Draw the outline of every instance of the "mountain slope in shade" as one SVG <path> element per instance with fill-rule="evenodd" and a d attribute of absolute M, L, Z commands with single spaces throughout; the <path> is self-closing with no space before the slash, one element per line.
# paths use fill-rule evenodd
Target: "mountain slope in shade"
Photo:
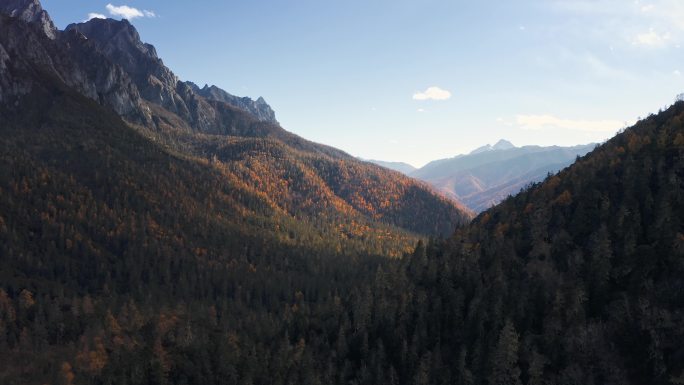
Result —
<path fill-rule="evenodd" d="M 477 149 L 467 155 L 463 155 L 453 158 L 434 161 L 411 173 L 410 176 L 426 181 L 445 194 L 459 200 L 475 212 L 480 212 L 498 203 L 507 196 L 517 192 L 526 185 L 543 180 L 550 173 L 555 173 L 573 162 L 577 157 L 585 154 L 594 148 L 594 144 L 570 147 L 545 147 L 533 146 L 515 147 L 509 141 L 502 140 L 493 146 L 489 145 Z"/>
<path fill-rule="evenodd" d="M 402 258 L 384 258 L 407 248 L 416 236 L 395 226 L 434 229 L 463 213 L 422 186 L 393 172 L 356 160 L 338 150 L 305 141 L 242 110 L 202 98 L 213 107 L 223 105 L 222 126 L 195 127 L 175 113 L 145 99 L 134 108 L 145 107 L 154 124 L 128 124 L 103 96 L 106 83 L 88 78 L 94 73 L 118 73 L 131 79 L 126 71 L 106 60 L 89 67 L 70 57 L 69 52 L 89 53 L 81 38 L 69 41 L 75 51 L 65 50 L 59 33 L 52 43 L 39 26 L 0 16 L 0 43 L 10 60 L 1 59 L 2 100 L 0 110 L 0 385 L 98 385 L 377 384 L 386 385 L 469 384 L 645 384 L 670 385 L 684 382 L 684 114 L 684 102 L 642 121 L 557 174 L 490 209 L 449 239 L 422 243 Z"/>
<path fill-rule="evenodd" d="M 53 39 L 33 17 L 17 18 L 0 13 L 0 292 L 0 383 L 9 385 L 76 384 L 149 384 L 266 383 L 281 369 L 297 382 L 302 357 L 291 353 L 289 335 L 299 346 L 313 343 L 314 322 L 330 323 L 329 311 L 343 307 L 358 287 L 370 281 L 381 264 L 410 250 L 419 238 L 449 233 L 470 221 L 471 214 L 421 183 L 389 170 L 357 160 L 342 151 L 305 140 L 241 108 L 196 94 L 164 67 L 151 46 L 138 43 L 136 30 L 127 22 L 106 21 L 55 33 Z M 241 361 L 253 368 L 253 374 L 243 373 Z M 254 353 L 247 362 L 239 351 Z M 217 364 L 202 362 L 207 357 Z"/>
<path fill-rule="evenodd" d="M 47 37 L 51 39 L 55 39 L 58 32 L 51 19 L 38 0 L 27 1 L 25 0 L 3 0 L 0 4 L 0 13 L 16 18 L 20 19 L 38 26 Z"/>
<path fill-rule="evenodd" d="M 580 159 L 571 166 L 484 212 L 447 242 L 419 246 L 390 285 L 384 276 L 374 284 L 387 289 L 374 295 L 379 305 L 370 311 L 392 313 L 403 308 L 402 298 L 395 293 L 415 293 L 417 306 L 399 316 L 378 322 L 368 337 L 368 346 L 399 346 L 407 340 L 401 325 L 408 325 L 421 337 L 407 347 L 421 363 L 401 372 L 403 376 L 422 379 L 423 383 L 522 384 L 680 384 L 684 377 L 684 283 L 684 102 L 679 102 L 667 110 L 643 120 Z M 400 356 L 391 356 L 386 365 L 399 368 L 405 361 Z M 382 349 L 372 349 L 369 355 L 379 354 Z"/>

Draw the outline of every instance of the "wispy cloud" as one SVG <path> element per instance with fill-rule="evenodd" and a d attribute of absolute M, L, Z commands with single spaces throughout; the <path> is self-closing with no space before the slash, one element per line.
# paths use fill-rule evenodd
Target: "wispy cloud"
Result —
<path fill-rule="evenodd" d="M 653 47 L 661 47 L 665 46 L 669 42 L 671 38 L 671 34 L 669 32 L 663 33 L 659 33 L 654 30 L 655 29 L 651 29 L 647 32 L 639 33 L 634 37 L 633 44 L 637 45 Z"/>
<path fill-rule="evenodd" d="M 626 126 L 628 122 L 623 122 L 616 120 L 579 120 L 565 119 L 550 115 L 516 115 L 516 123 L 520 128 L 530 130 L 538 130 L 555 129 L 591 132 L 614 132 L 621 128 Z"/>
<path fill-rule="evenodd" d="M 620 41 L 634 48 L 665 48 L 678 45 L 684 38 L 684 1 L 678 0 L 652 0 L 648 1 L 638 0 L 631 1 L 619 0 L 556 0 L 551 3 L 555 9 L 565 12 L 579 14 L 586 20 L 592 20 L 585 17 L 595 17 L 599 23 L 589 22 L 583 29 L 583 33 L 592 35 L 592 39 L 603 38 L 611 46 L 620 45 Z"/>
<path fill-rule="evenodd" d="M 644 12 L 648 12 L 652 11 L 655 7 L 655 5 L 651 4 L 647 4 L 642 6 L 641 7 L 641 11 Z"/>
<path fill-rule="evenodd" d="M 110 3 L 105 6 L 110 15 L 127 19 L 132 20 L 132 19 L 145 17 L 150 18 L 156 17 L 156 15 L 153 11 L 145 10 L 140 10 L 136 8 L 130 7 L 126 5 L 116 6 Z"/>
<path fill-rule="evenodd" d="M 414 93 L 413 98 L 414 100 L 418 100 L 422 101 L 425 100 L 445 100 L 450 99 L 452 95 L 450 91 L 441 88 L 436 86 L 428 87 L 424 92 L 418 92 Z"/>

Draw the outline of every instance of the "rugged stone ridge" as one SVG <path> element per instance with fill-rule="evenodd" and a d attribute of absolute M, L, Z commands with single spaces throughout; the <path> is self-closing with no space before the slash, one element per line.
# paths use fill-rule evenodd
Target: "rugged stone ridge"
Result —
<path fill-rule="evenodd" d="M 89 41 L 110 60 L 123 68 L 135 83 L 141 95 L 145 100 L 157 104 L 179 116 L 193 125 L 203 128 L 207 123 L 203 122 L 195 113 L 194 117 L 188 104 L 197 104 L 196 100 L 192 100 L 192 94 L 187 94 L 178 79 L 163 63 L 157 56 L 156 51 L 152 45 L 142 43 L 136 29 L 125 19 L 120 21 L 109 19 L 93 19 L 85 23 L 71 24 L 64 30 L 68 32 L 77 32 L 87 37 Z"/>
<path fill-rule="evenodd" d="M 276 123 L 274 112 L 262 98 L 256 101 L 246 98 L 236 97 L 216 87 L 205 93 L 192 83 L 179 81 L 178 77 L 169 69 L 157 55 L 155 47 L 142 42 L 136 29 L 127 20 L 93 19 L 87 22 L 69 25 L 65 31 L 78 31 L 90 40 L 113 62 L 121 66 L 134 81 L 144 99 L 158 105 L 180 117 L 195 129 L 206 132 L 214 132 L 222 126 L 221 118 L 223 106 L 213 104 L 209 101 L 218 101 L 248 112 L 261 121 Z"/>
<path fill-rule="evenodd" d="M 63 32 L 56 29 L 47 12 L 43 10 L 38 0 L 0 0 L 1 25 L 0 50 L 0 100 L 21 96 L 30 92 L 33 86 L 27 77 L 16 76 L 20 73 L 40 71 L 55 77 L 87 96 L 111 108 L 129 121 L 157 128 L 169 119 L 195 130 L 207 133 L 235 135 L 240 134 L 270 135 L 280 131 L 274 112 L 262 98 L 255 101 L 234 96 L 216 87 L 207 88 L 203 91 L 193 84 L 180 81 L 158 56 L 153 46 L 142 42 L 137 31 L 127 20 L 93 19 L 85 23 L 69 25 Z M 238 111 L 244 111 L 257 121 L 252 122 L 249 117 L 239 115 Z M 253 127 L 258 121 L 274 125 Z M 169 113 L 176 115 L 181 119 L 165 117 Z M 235 124 L 236 117 L 242 124 Z M 161 106 L 163 112 L 153 106 Z"/>
<path fill-rule="evenodd" d="M 120 67 L 113 64 L 94 47 L 83 35 L 73 32 L 59 33 L 53 38 L 44 34 L 44 25 L 32 22 L 27 24 L 24 19 L 0 14 L 0 101 L 7 101 L 30 93 L 33 88 L 40 85 L 34 81 L 36 73 L 61 80 L 68 86 L 103 105 L 110 107 L 126 119 L 142 123 L 151 123 L 149 110 L 140 96 L 138 90 L 125 71 Z"/>
<path fill-rule="evenodd" d="M 474 211 L 481 212 L 496 204 L 509 195 L 514 194 L 527 185 L 541 181 L 550 173 L 555 173 L 571 164 L 578 156 L 582 156 L 595 148 L 593 144 L 570 147 L 548 147 L 532 146 L 516 147 L 508 141 L 502 140 L 493 145 L 487 145 L 479 148 L 466 155 L 460 155 L 453 158 L 434 161 L 411 173 L 410 176 L 426 181 L 439 190 L 461 201 Z"/>
<path fill-rule="evenodd" d="M 248 97 L 240 97 L 233 95 L 214 85 L 210 86 L 206 85 L 202 88 L 191 82 L 184 82 L 196 93 L 207 99 L 223 102 L 242 109 L 249 112 L 260 120 L 277 124 L 275 113 L 262 97 L 259 97 L 256 101 Z"/>
<path fill-rule="evenodd" d="M 51 39 L 55 39 L 57 37 L 58 31 L 48 14 L 42 7 L 38 0 L 2 0 L 0 3 L 0 12 L 9 16 L 21 19 L 27 22 L 39 25 L 41 30 Z"/>
<path fill-rule="evenodd" d="M 349 157 L 341 151 L 309 142 L 286 131 L 276 123 L 260 120 L 248 111 L 220 101 L 205 98 L 195 93 L 189 85 L 178 80 L 157 56 L 153 46 L 141 43 L 136 30 L 127 21 L 97 20 L 87 24 L 100 27 L 85 31 L 99 38 L 89 38 L 74 26 L 58 33 L 55 39 L 51 39 L 44 33 L 41 25 L 0 13 L 0 101 L 8 107 L 34 90 L 44 87 L 53 79 L 113 110 L 128 121 L 156 130 L 177 129 L 195 131 L 209 134 L 251 137 L 270 137 L 278 139 L 298 149 L 305 149 L 320 153 Z"/>

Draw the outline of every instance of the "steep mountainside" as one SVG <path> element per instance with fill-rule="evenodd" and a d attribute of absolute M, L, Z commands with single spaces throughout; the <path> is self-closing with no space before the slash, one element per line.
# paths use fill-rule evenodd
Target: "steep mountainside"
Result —
<path fill-rule="evenodd" d="M 585 155 L 596 146 L 592 144 L 572 147 L 543 147 L 535 146 L 515 147 L 509 142 L 502 140 L 493 146 L 489 145 L 478 148 L 467 155 L 463 155 L 448 159 L 434 161 L 408 175 L 426 181 L 445 194 L 459 200 L 475 212 L 480 212 L 498 203 L 504 198 L 520 191 L 521 187 L 543 180 L 550 173 L 555 173 L 569 165 L 579 156 Z"/>
<path fill-rule="evenodd" d="M 58 79 L 74 89 L 90 98 L 108 106 L 127 119 L 143 122 L 149 122 L 149 112 L 139 94 L 137 88 L 126 72 L 119 67 L 111 64 L 109 59 L 96 50 L 89 41 L 78 35 L 71 33 L 59 33 L 55 39 L 48 39 L 43 30 L 43 25 L 37 22 L 27 23 L 19 19 L 0 14 L 0 69 L 0 101 L 6 104 L 15 103 L 31 92 L 37 77 L 48 76 Z"/>
<path fill-rule="evenodd" d="M 404 227 L 409 231 L 426 234 L 446 234 L 469 219 L 469 214 L 429 191 L 426 187 L 400 175 L 357 161 L 339 150 L 307 141 L 288 132 L 275 123 L 260 120 L 249 112 L 213 97 L 209 99 L 195 93 L 190 85 L 179 81 L 157 56 L 153 46 L 142 43 L 136 30 L 128 21 L 93 19 L 86 23 L 71 25 L 54 39 L 48 39 L 38 23 L 2 16 L 0 46 L 10 59 L 1 61 L 8 68 L 0 80 L 4 86 L 0 94 L 9 103 L 18 102 L 47 78 L 54 78 L 107 107 L 112 108 L 124 118 L 135 124 L 143 135 L 183 155 L 222 163 L 236 179 L 268 197 L 269 201 L 297 219 L 308 221 L 354 216 L 385 225 Z M 435 208 L 436 218 L 417 222 L 413 219 L 420 211 Z M 258 106 L 271 110 L 262 100 Z M 409 203 L 416 199 L 421 203 L 417 205 Z M 212 87 L 213 92 L 218 94 L 220 90 Z"/>
<path fill-rule="evenodd" d="M 208 374 L 176 366 L 199 361 L 189 357 L 211 351 L 208 341 L 216 341 L 221 349 L 227 348 L 227 333 L 238 336 L 243 346 L 273 352 L 270 342 L 289 350 L 288 334 L 302 339 L 293 328 L 310 328 L 301 322 L 314 322 L 374 276 L 377 266 L 411 249 L 419 237 L 449 233 L 472 218 L 470 214 L 423 185 L 401 174 L 359 161 L 337 149 L 309 142 L 239 107 L 198 95 L 163 67 L 152 46 L 139 43 L 135 30 L 128 22 L 106 21 L 90 24 L 89 30 L 74 27 L 46 35 L 44 18 L 31 16 L 29 11 L 43 12 L 38 3 L 22 2 L 22 18 L 16 18 L 7 1 L 0 1 L 0 73 L 0 356 L 0 384 L 207 383 L 208 377 L 225 384 L 237 375 L 228 373 L 239 364 L 218 351 L 219 372 Z M 165 356 L 172 324 L 185 329 L 182 339 L 188 358 Z M 299 365 L 288 358 L 281 366 L 286 371 Z M 269 362 L 256 351 L 252 362 Z M 172 367 L 185 373 L 171 374 Z"/>
<path fill-rule="evenodd" d="M 248 98 L 238 98 L 223 92 L 227 97 L 218 99 L 208 94 L 203 95 L 194 84 L 180 81 L 157 55 L 156 50 L 152 45 L 142 42 L 136 29 L 126 20 L 99 19 L 95 18 L 84 23 L 72 24 L 66 27 L 65 33 L 76 33 L 85 37 L 114 64 L 122 67 L 131 78 L 146 101 L 158 105 L 181 118 L 181 120 L 194 129 L 204 132 L 226 131 L 229 126 L 230 118 L 225 115 L 232 115 L 234 109 L 246 112 L 259 120 L 275 123 L 275 114 L 262 98 L 255 102 Z M 219 94 L 220 89 L 216 88 L 214 93 Z"/>
<path fill-rule="evenodd" d="M 385 368 L 395 368 L 401 383 L 512 384 L 681 384 L 684 380 L 684 278 L 684 102 L 679 102 L 666 111 L 638 123 L 559 173 L 488 210 L 446 242 L 420 245 L 396 272 L 375 280 L 370 314 L 374 314 L 366 330 L 371 351 L 356 363 L 383 361 Z M 375 383 L 391 382 L 375 376 Z M 408 305 L 403 293 L 411 293 Z"/>
<path fill-rule="evenodd" d="M 683 349 L 684 327 L 684 102 L 641 122 L 561 172 L 484 213 L 449 240 L 421 244 L 404 259 L 350 258 L 349 246 L 362 250 L 366 243 L 340 242 L 338 237 L 326 237 L 324 228 L 295 221 L 246 186 L 235 185 L 222 162 L 177 156 L 124 124 L 117 116 L 59 84 L 33 93 L 19 109 L 3 110 L 0 161 L 0 283 L 0 384 L 58 384 L 239 384 L 338 383 L 381 384 L 678 384 L 684 379 Z"/>
<path fill-rule="evenodd" d="M 17 385 L 384 384 L 393 385 L 464 384 L 629 384 L 684 384 L 684 147 L 684 102 L 638 123 L 567 168 L 489 210 L 447 239 L 422 242 L 402 258 L 385 258 L 407 249 L 417 238 L 413 232 L 441 233 L 468 216 L 422 185 L 393 172 L 354 159 L 340 151 L 303 140 L 236 107 L 197 96 L 213 109 L 222 108 L 220 125 L 201 126 L 141 96 L 135 78 L 76 31 L 45 35 L 41 19 L 0 17 L 0 82 L 0 340 L 0 384 Z M 113 95 L 127 95 L 134 115 L 122 114 Z M 100 81 L 93 74 L 116 75 L 126 86 Z"/>
<path fill-rule="evenodd" d="M 55 39 L 58 32 L 51 19 L 38 0 L 33 0 L 29 1 L 25 0 L 5 0 L 0 3 L 0 13 L 12 17 L 37 25 L 41 30 L 44 35 L 51 39 Z"/>
<path fill-rule="evenodd" d="M 192 88 L 195 93 L 208 99 L 227 103 L 247 111 L 249 112 L 260 120 L 273 123 L 278 123 L 275 117 L 275 113 L 262 97 L 260 97 L 255 101 L 246 97 L 238 97 L 231 94 L 214 85 L 210 86 L 206 85 L 202 88 L 191 82 L 186 82 L 186 84 Z"/>

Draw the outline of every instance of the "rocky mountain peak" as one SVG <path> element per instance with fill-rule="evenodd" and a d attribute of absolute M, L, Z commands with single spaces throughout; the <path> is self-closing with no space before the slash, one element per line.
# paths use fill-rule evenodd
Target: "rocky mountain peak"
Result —
<path fill-rule="evenodd" d="M 197 94 L 207 99 L 222 102 L 238 108 L 248 112 L 259 120 L 277 124 L 275 113 L 263 97 L 254 100 L 248 97 L 239 97 L 231 94 L 220 88 L 215 85 L 211 85 L 206 84 L 201 88 L 197 85 L 191 82 L 185 82 L 186 85 Z"/>
<path fill-rule="evenodd" d="M 249 98 L 234 96 L 215 86 L 208 85 L 201 89 L 194 85 L 182 82 L 160 59 L 154 46 L 143 42 L 137 30 L 128 20 L 92 19 L 86 22 L 71 24 L 62 33 L 57 30 L 38 0 L 0 0 L 0 14 L 19 19 L 22 23 L 8 24 L 0 39 L 0 69 L 9 68 L 15 56 L 40 57 L 42 66 L 87 96 L 111 107 L 123 116 L 134 121 L 149 123 L 151 118 L 148 103 L 154 104 L 174 114 L 194 129 L 205 132 L 222 132 L 233 129 L 224 122 L 236 107 L 260 121 L 277 124 L 274 112 L 262 97 L 256 101 Z M 0 74 L 0 99 L 26 94 L 31 88 L 31 84 L 10 84 L 10 78 Z M 20 36 L 28 36 L 33 23 L 39 23 L 41 31 L 37 30 L 29 34 L 46 35 L 56 43 L 43 46 L 38 36 L 33 43 Z M 42 49 L 40 53 L 27 54 L 32 50 Z M 66 59 L 62 61 L 53 59 L 62 56 Z M 19 67 L 29 63 L 14 63 Z"/>
<path fill-rule="evenodd" d="M 511 142 L 504 139 L 500 139 L 492 148 L 494 150 L 506 150 L 514 148 L 516 148 L 516 146 L 511 143 Z"/>
<path fill-rule="evenodd" d="M 68 31 L 75 30 L 81 33 L 87 37 L 96 41 L 111 51 L 115 50 L 119 53 L 123 53 L 129 56 L 142 56 L 149 59 L 158 60 L 156 49 L 150 44 L 143 43 L 138 32 L 134 26 L 126 19 L 120 20 L 95 18 L 83 23 L 70 24 L 65 30 Z"/>
<path fill-rule="evenodd" d="M 488 144 L 478 148 L 470 152 L 469 155 L 492 151 L 499 151 L 512 149 L 517 147 L 510 142 L 504 139 L 500 139 L 497 143 L 493 145 Z"/>
<path fill-rule="evenodd" d="M 55 39 L 58 31 L 47 12 L 42 8 L 41 3 L 37 0 L 2 0 L 0 3 L 0 13 L 5 14 L 11 17 L 19 18 L 27 22 L 39 25 L 43 32 L 51 39 Z"/>
<path fill-rule="evenodd" d="M 486 144 L 486 145 L 479 147 L 473 150 L 468 154 L 471 155 L 472 155 L 485 152 L 492 151 L 493 147 L 489 144 Z"/>

